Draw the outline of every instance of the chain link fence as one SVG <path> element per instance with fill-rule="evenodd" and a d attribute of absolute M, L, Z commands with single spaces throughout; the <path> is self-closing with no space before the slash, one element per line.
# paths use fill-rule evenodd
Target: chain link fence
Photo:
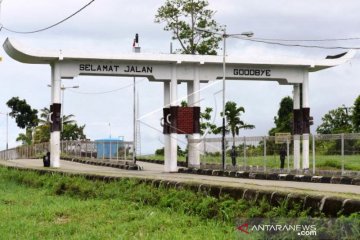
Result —
<path fill-rule="evenodd" d="M 131 160 L 133 157 L 133 142 L 120 141 L 116 140 L 107 141 L 61 141 L 61 157 L 76 158 L 87 158 L 103 160 Z M 14 148 L 8 150 L 0 151 L 0 160 L 24 159 L 37 158 L 41 158 L 48 152 L 50 148 L 49 143 L 42 143 L 26 146 L 21 146 Z"/>
<path fill-rule="evenodd" d="M 280 140 L 275 137 L 269 136 L 261 136 L 259 137 L 226 137 L 226 144 L 225 169 L 239 171 L 243 170 L 265 172 L 294 172 L 293 145 L 293 136 Z M 298 173 L 323 174 L 323 171 L 333 172 L 334 174 L 347 175 L 360 172 L 360 134 L 333 134 L 329 135 L 310 135 L 310 156 L 309 156 L 310 168 L 305 171 L 301 170 L 294 171 Z M 89 158 L 103 160 L 107 159 L 114 160 L 131 160 L 133 156 L 133 142 L 117 141 L 61 141 L 61 147 L 62 157 Z M 222 169 L 222 159 L 221 138 L 217 137 L 213 138 L 205 138 L 201 139 L 197 146 L 201 157 L 201 168 L 218 169 Z M 40 158 L 45 155 L 49 148 L 49 143 L 43 143 L 29 146 L 21 146 L 4 151 L 0 151 L 0 159 L 6 160 L 13 159 Z M 183 150 L 178 149 L 178 162 L 187 162 L 187 150 L 184 146 Z M 138 159 L 163 160 L 164 156 L 161 153 L 157 155 L 147 156 L 139 156 Z M 286 154 L 283 169 L 280 168 L 280 153 Z"/>
<path fill-rule="evenodd" d="M 225 138 L 225 169 L 230 170 L 246 170 L 267 171 L 271 169 L 280 168 L 280 152 L 282 151 L 286 156 L 283 167 L 289 171 L 293 168 L 292 157 L 293 153 L 291 136 L 285 141 L 280 144 L 275 141 L 275 137 L 269 136 L 262 136 L 260 137 L 245 137 Z M 204 167 L 217 169 L 222 168 L 222 152 L 221 148 L 222 142 L 222 138 L 206 138 L 200 143 L 201 153 L 201 162 Z"/>
<path fill-rule="evenodd" d="M 293 137 L 291 136 L 280 141 L 276 137 L 268 136 L 260 137 L 239 137 L 231 138 L 227 137 L 225 144 L 226 148 L 225 163 L 225 169 L 230 170 L 245 170 L 267 172 L 292 172 L 294 168 L 293 147 Z M 330 171 L 337 172 L 342 175 L 353 172 L 360 172 L 360 134 L 334 134 L 330 135 L 310 135 L 310 154 L 309 158 L 310 164 L 310 168 L 305 170 L 298 170 L 297 173 L 309 173 L 316 174 L 322 171 Z M 201 160 L 202 168 L 218 169 L 222 169 L 222 159 L 221 138 L 205 138 L 199 144 L 199 148 L 201 152 Z M 283 168 L 281 168 L 281 159 L 280 155 L 285 155 L 285 159 Z M 300 151 L 302 154 L 302 144 Z"/>

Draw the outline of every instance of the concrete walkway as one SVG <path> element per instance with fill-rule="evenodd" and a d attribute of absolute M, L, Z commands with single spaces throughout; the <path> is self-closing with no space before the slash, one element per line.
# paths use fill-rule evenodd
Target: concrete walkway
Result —
<path fill-rule="evenodd" d="M 157 179 L 168 180 L 182 182 L 191 182 L 203 184 L 207 184 L 224 186 L 241 187 L 257 190 L 263 190 L 290 193 L 299 193 L 312 195 L 331 196 L 355 199 L 360 199 L 360 186 L 353 185 L 314 183 L 287 181 L 277 181 L 265 180 L 247 179 L 224 177 L 209 176 L 189 174 L 171 173 L 167 173 L 163 172 L 163 165 L 141 162 L 137 163 L 145 169 L 142 171 L 133 171 L 107 167 L 90 165 L 66 161 L 61 161 L 61 168 L 57 169 L 48 169 L 54 171 L 76 173 L 93 174 L 106 176 L 127 177 Z M 0 160 L 0 165 L 11 166 L 15 166 L 23 168 L 44 169 L 42 166 L 42 160 L 38 159 L 23 159 L 19 160 L 10 160 L 8 161 Z"/>

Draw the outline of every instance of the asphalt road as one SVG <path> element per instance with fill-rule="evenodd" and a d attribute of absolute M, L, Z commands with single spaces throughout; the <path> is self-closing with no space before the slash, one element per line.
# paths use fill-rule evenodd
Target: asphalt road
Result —
<path fill-rule="evenodd" d="M 311 195 L 334 196 L 356 199 L 360 199 L 360 186 L 352 185 L 318 183 L 314 183 L 287 181 L 276 181 L 266 180 L 246 179 L 226 177 L 207 176 L 201 175 L 174 173 L 167 173 L 163 172 L 163 165 L 141 162 L 137 163 L 143 167 L 144 171 L 135 171 L 99 166 L 90 165 L 66 161 L 61 161 L 61 167 L 57 169 L 50 168 L 50 170 L 57 171 L 61 171 L 75 173 L 84 173 L 108 176 L 144 178 L 169 180 L 183 182 L 196 182 L 202 184 L 208 184 L 226 186 L 250 188 L 250 189 L 274 191 L 281 192 L 311 194 Z M 42 160 L 38 159 L 21 159 L 17 160 L 10 160 L 8 161 L 0 160 L 1 165 L 15 166 L 24 168 L 43 169 Z"/>

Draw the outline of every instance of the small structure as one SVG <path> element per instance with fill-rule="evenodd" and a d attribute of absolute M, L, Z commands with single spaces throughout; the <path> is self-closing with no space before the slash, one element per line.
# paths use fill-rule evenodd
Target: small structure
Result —
<path fill-rule="evenodd" d="M 97 158 L 100 159 L 115 159 L 118 157 L 119 153 L 124 147 L 124 139 L 125 138 L 121 137 L 117 139 L 108 138 L 110 139 L 101 139 L 95 140 L 96 150 L 97 148 Z"/>

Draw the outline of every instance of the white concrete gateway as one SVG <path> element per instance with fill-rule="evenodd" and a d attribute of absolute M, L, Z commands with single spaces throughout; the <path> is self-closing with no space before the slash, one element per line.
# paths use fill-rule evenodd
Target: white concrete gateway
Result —
<path fill-rule="evenodd" d="M 164 83 L 164 107 L 178 106 L 177 85 L 179 81 L 188 83 L 188 104 L 192 107 L 198 107 L 200 99 L 200 83 L 223 78 L 223 56 L 184 55 L 178 54 L 148 54 L 138 53 L 111 55 L 87 54 L 78 54 L 64 50 L 50 51 L 35 50 L 22 47 L 14 41 L 7 39 L 3 46 L 8 55 L 19 62 L 33 64 L 50 64 L 52 71 L 51 87 L 52 117 L 52 128 L 50 144 L 51 160 L 52 167 L 60 167 L 60 131 L 61 83 L 61 79 L 71 79 L 83 75 L 104 76 L 145 77 L 152 81 L 160 81 Z M 302 169 L 309 169 L 309 105 L 309 73 L 336 66 L 350 60 L 355 54 L 355 50 L 350 52 L 336 56 L 330 56 L 323 60 L 300 59 L 269 59 L 263 60 L 258 58 L 248 59 L 233 57 L 226 57 L 226 80 L 246 80 L 277 81 L 281 85 L 294 85 L 294 169 L 300 169 L 300 143 L 302 134 Z M 175 172 L 177 168 L 177 133 L 165 134 L 165 172 Z M 189 165 L 200 166 L 200 154 L 197 145 L 201 135 L 197 133 L 189 136 Z M 302 97 L 302 107 L 300 104 Z M 302 96 L 300 95 L 302 89 Z"/>

